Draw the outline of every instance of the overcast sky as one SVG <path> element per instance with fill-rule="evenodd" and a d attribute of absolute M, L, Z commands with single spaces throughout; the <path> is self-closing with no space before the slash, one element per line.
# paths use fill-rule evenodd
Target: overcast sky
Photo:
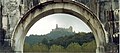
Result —
<path fill-rule="evenodd" d="M 59 27 L 64 28 L 69 28 L 69 26 L 72 26 L 74 31 L 77 32 L 91 32 L 90 28 L 82 21 L 76 17 L 68 14 L 51 14 L 53 15 L 49 15 L 41 19 L 34 24 L 30 29 L 27 34 L 27 36 L 31 34 L 38 34 L 38 35 L 50 33 L 48 32 L 52 31 L 52 28 L 53 30 L 56 26 L 57 23 Z"/>

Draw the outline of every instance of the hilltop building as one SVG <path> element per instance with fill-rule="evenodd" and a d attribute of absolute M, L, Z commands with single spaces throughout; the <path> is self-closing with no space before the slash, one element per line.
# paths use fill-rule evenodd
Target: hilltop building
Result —
<path fill-rule="evenodd" d="M 56 28 L 54 30 L 53 28 L 51 32 L 58 31 L 64 31 L 73 32 L 73 27 L 71 26 L 68 28 L 61 28 L 57 25 L 59 24 L 56 24 Z"/>

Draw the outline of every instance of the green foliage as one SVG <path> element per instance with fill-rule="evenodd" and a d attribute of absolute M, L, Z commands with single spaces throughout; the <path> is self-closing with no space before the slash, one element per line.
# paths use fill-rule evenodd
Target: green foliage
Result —
<path fill-rule="evenodd" d="M 81 52 L 81 46 L 77 43 L 71 43 L 71 45 L 70 43 L 66 49 L 68 52 Z"/>
<path fill-rule="evenodd" d="M 30 52 L 31 51 L 30 46 L 28 43 L 24 43 L 24 44 L 23 48 L 24 46 L 23 51 L 26 52 Z"/>
<path fill-rule="evenodd" d="M 61 37 L 51 41 L 50 42 L 49 44 L 51 45 L 56 44 L 57 45 L 61 45 L 65 47 L 67 47 L 70 43 L 74 42 L 75 43 L 79 43 L 81 45 L 84 43 L 90 42 L 90 41 L 94 40 L 94 37 L 92 33 L 86 33 L 80 32 L 82 33 L 77 33 L 74 35 Z"/>
<path fill-rule="evenodd" d="M 38 47 L 40 46 L 38 44 L 34 44 L 33 46 L 32 44 L 32 51 L 35 52 L 42 52 L 40 50 L 42 49 Z"/>
<path fill-rule="evenodd" d="M 53 40 L 59 38 L 59 37 L 70 36 L 76 34 L 74 32 L 62 31 L 53 31 L 49 33 L 44 35 L 35 35 L 31 34 L 31 35 L 26 37 L 25 42 L 29 43 L 31 45 L 38 43 L 39 42 L 40 44 L 43 40 L 44 39 L 50 40 L 53 39 Z"/>
<path fill-rule="evenodd" d="M 53 45 L 51 46 L 49 51 L 52 52 L 65 52 L 65 50 L 63 46 L 59 45 Z"/>
<path fill-rule="evenodd" d="M 89 52 L 87 53 L 91 52 L 89 53 L 95 53 L 96 49 L 96 45 L 94 40 L 95 40 L 93 35 L 90 31 L 90 33 L 79 32 L 81 33 L 77 33 L 73 35 L 69 35 L 68 37 L 68 35 L 59 37 L 60 38 L 55 39 L 51 39 L 44 35 L 40 36 L 36 35 L 32 35 L 26 38 L 28 39 L 25 39 L 29 42 L 25 42 L 24 47 L 24 52 L 32 52 L 30 51 L 35 52 L 51 52 L 49 53 L 54 52 Z"/>
<path fill-rule="evenodd" d="M 42 41 L 43 44 L 47 45 L 48 43 L 48 41 L 45 37 Z"/>
<path fill-rule="evenodd" d="M 74 32 L 62 31 L 53 31 L 45 35 L 48 37 L 52 39 L 56 39 L 60 37 L 69 36 L 76 34 Z"/>
<path fill-rule="evenodd" d="M 31 45 L 32 45 L 42 42 L 42 39 L 46 37 L 43 35 L 40 36 L 36 35 L 29 35 L 31 36 L 26 36 L 25 41 L 26 42 L 30 44 Z"/>
<path fill-rule="evenodd" d="M 85 35 L 88 33 L 83 32 L 79 32 L 78 35 L 82 35 L 80 36 Z"/>
<path fill-rule="evenodd" d="M 84 43 L 82 46 L 82 51 L 85 52 L 90 52 L 95 53 L 96 49 L 96 45 L 95 41 L 90 41 L 92 42 Z"/>
<path fill-rule="evenodd" d="M 48 52 L 48 46 L 41 43 L 40 44 L 36 44 L 32 46 L 32 51 L 35 52 Z"/>

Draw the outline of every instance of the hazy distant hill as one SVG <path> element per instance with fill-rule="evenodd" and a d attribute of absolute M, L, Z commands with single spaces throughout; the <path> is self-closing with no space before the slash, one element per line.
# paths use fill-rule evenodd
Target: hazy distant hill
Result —
<path fill-rule="evenodd" d="M 42 43 L 51 45 L 56 44 L 66 46 L 72 42 L 77 42 L 81 45 L 86 42 L 90 42 L 90 41 L 94 40 L 94 37 L 92 33 L 87 33 L 83 32 L 77 33 L 73 32 L 73 29 L 71 25 L 69 28 L 62 28 L 58 27 L 57 23 L 56 25 L 56 28 L 55 29 L 51 29 L 53 30 L 49 33 L 44 35 L 31 35 L 26 37 L 25 42 L 30 44 L 31 45 L 38 43 Z"/>
<path fill-rule="evenodd" d="M 57 24 L 55 29 L 51 29 L 53 30 L 49 33 L 45 35 L 34 35 L 30 34 L 32 35 L 26 37 L 25 42 L 28 42 L 30 44 L 38 43 L 42 42 L 43 39 L 52 40 L 59 38 L 59 37 L 70 36 L 75 34 L 76 33 L 72 31 L 72 27 L 70 26 L 71 27 L 64 29 L 66 28 L 59 28 Z"/>
<path fill-rule="evenodd" d="M 82 52 L 87 53 L 85 52 L 90 53 L 95 53 L 96 49 L 96 45 L 94 37 L 92 33 L 91 32 L 87 33 L 83 32 L 78 32 L 80 33 L 75 33 L 74 35 L 62 36 L 58 38 L 54 39 L 49 39 L 51 40 L 46 39 L 49 37 L 46 35 L 42 36 L 32 35 L 28 37 L 27 38 L 27 42 L 25 42 L 24 47 L 24 51 L 27 52 L 41 52 L 39 53 L 46 52 L 44 53 L 48 52 L 47 53 L 59 52 L 63 53 L 61 52 L 70 53 L 70 52 L 77 53 L 75 52 L 79 53 L 77 52 L 84 53 Z"/>
<path fill-rule="evenodd" d="M 68 36 L 76 34 L 73 32 L 62 32 L 58 31 L 56 32 L 52 32 L 46 35 L 31 35 L 26 37 L 25 42 L 27 42 L 31 44 L 35 43 L 42 42 L 42 41 L 45 37 L 47 40 L 56 39 L 60 37 Z"/>
<path fill-rule="evenodd" d="M 79 43 L 81 45 L 84 43 L 90 42 L 94 40 L 95 40 L 94 37 L 94 36 L 91 32 L 89 33 L 80 32 L 82 33 L 78 33 L 74 34 L 75 35 L 61 37 L 53 40 L 51 40 L 49 44 L 51 45 L 55 45 L 53 44 L 57 45 L 61 45 L 65 47 L 69 45 L 71 43 Z"/>
<path fill-rule="evenodd" d="M 31 45 L 39 43 L 44 43 L 42 44 L 51 45 L 49 46 L 56 44 L 57 45 L 61 45 L 65 47 L 66 47 L 71 43 L 76 42 L 74 43 L 79 43 L 81 45 L 84 43 L 90 42 L 94 40 L 94 37 L 92 33 L 91 32 L 89 33 L 79 32 L 81 33 L 76 33 L 62 32 L 56 32 L 54 33 L 52 32 L 46 35 L 40 35 L 42 36 L 38 35 L 31 35 L 27 37 L 26 38 L 25 42 Z M 51 37 L 55 37 L 54 36 L 58 38 L 53 38 Z M 59 36 L 56 35 L 60 34 L 59 35 Z M 72 34 L 74 35 L 71 35 Z M 63 37 L 63 35 L 64 35 L 64 36 Z"/>
<path fill-rule="evenodd" d="M 61 37 L 68 36 L 76 34 L 73 32 L 61 31 L 53 31 L 55 32 L 48 33 L 47 36 L 48 37 L 51 39 L 55 39 Z"/>

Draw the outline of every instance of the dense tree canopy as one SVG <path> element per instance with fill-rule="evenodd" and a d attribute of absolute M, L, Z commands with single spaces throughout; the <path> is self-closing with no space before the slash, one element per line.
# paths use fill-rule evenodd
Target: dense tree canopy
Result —
<path fill-rule="evenodd" d="M 32 52 L 30 51 L 35 52 L 51 52 L 49 53 L 54 52 L 84 52 L 85 53 L 86 52 L 95 53 L 96 49 L 96 45 L 94 37 L 92 33 L 90 32 L 91 33 L 79 32 L 81 33 L 77 33 L 73 35 L 66 36 L 62 36 L 56 39 L 48 39 L 47 37 L 43 36 L 37 36 L 37 34 L 35 38 L 35 35 L 33 35 L 29 37 L 27 37 L 28 39 L 27 40 L 31 39 L 29 40 L 31 41 L 25 42 L 24 47 L 24 52 Z M 39 39 L 39 37 L 42 37 L 42 39 Z"/>
<path fill-rule="evenodd" d="M 81 46 L 77 43 L 71 43 L 71 45 L 70 43 L 66 49 L 68 52 L 81 52 Z"/>

